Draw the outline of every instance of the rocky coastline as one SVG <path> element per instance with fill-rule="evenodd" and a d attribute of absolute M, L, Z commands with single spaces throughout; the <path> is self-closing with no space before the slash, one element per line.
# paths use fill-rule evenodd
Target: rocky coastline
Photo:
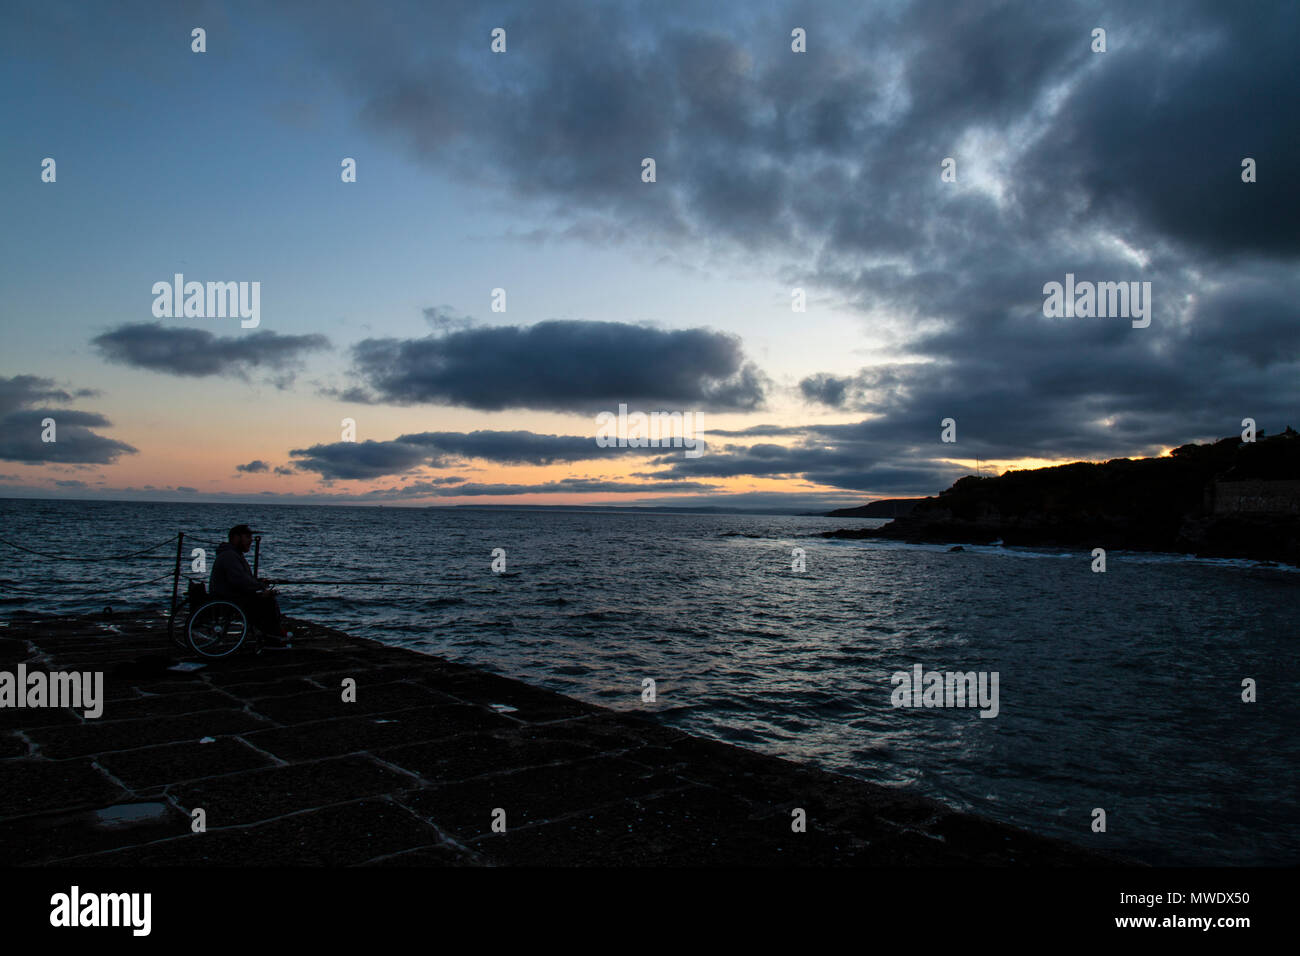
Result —
<path fill-rule="evenodd" d="M 1300 434 L 1289 428 L 1284 433 L 1250 442 L 1233 437 L 1207 444 L 1186 444 L 1159 458 L 1082 462 L 1034 470 L 1010 471 L 996 477 L 965 476 L 937 496 L 919 500 L 909 513 L 880 528 L 840 529 L 822 533 L 827 538 L 895 540 L 916 543 L 982 544 L 1181 553 L 1202 557 L 1240 558 L 1300 566 Z"/>

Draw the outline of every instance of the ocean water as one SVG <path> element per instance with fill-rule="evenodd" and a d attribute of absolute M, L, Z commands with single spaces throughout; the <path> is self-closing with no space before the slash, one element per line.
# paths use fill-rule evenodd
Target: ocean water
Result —
<path fill-rule="evenodd" d="M 206 547 L 208 562 L 228 526 L 245 521 L 264 532 L 261 574 L 278 580 L 399 580 L 409 585 L 284 584 L 285 613 L 508 675 L 608 707 L 647 712 L 671 726 L 880 783 L 909 787 L 955 807 L 1157 864 L 1228 865 L 1294 864 L 1300 861 L 1300 811 L 1295 798 L 1300 740 L 1300 677 L 1295 610 L 1300 574 L 1260 579 L 1247 563 L 1110 552 L 1106 574 L 1091 573 L 1089 554 L 988 547 L 951 553 L 944 547 L 821 539 L 822 530 L 884 523 L 810 517 L 0 500 L 1 538 L 35 550 L 96 560 L 79 563 L 49 560 L 0 544 L 0 620 L 19 610 L 50 612 L 142 607 L 166 611 L 177 530 L 186 531 L 186 571 L 192 547 Z M 928 670 L 998 672 L 999 714 L 989 720 L 972 708 L 894 708 L 891 675 L 917 664 Z M 163 546 L 139 559 L 104 560 L 161 542 Z M 1092 810 L 1107 812 L 1107 833 L 1091 833 Z M 1258 683 L 1257 703 L 1240 700 L 1245 677 Z M 656 703 L 641 702 L 642 680 L 656 681 Z M 505 549 L 505 573 L 491 570 L 495 548 Z M 804 549 L 806 571 L 792 571 L 794 548 Z"/>

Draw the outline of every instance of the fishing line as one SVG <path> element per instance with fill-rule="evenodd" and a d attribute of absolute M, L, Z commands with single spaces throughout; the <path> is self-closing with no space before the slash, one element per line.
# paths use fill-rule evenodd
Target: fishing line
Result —
<path fill-rule="evenodd" d="M 272 584 L 301 585 L 382 585 L 419 587 L 432 586 L 454 586 L 461 585 L 468 582 L 436 581 L 402 581 L 369 579 L 365 580 L 326 580 L 304 579 L 269 579 Z"/>
<path fill-rule="evenodd" d="M 54 560 L 60 560 L 78 562 L 87 562 L 113 560 L 123 560 L 140 556 L 156 550 L 161 547 L 174 543 L 177 539 L 174 535 L 168 539 L 145 549 L 130 554 L 113 556 L 81 557 L 70 557 L 37 551 L 1 538 L 0 542 L 21 551 Z"/>

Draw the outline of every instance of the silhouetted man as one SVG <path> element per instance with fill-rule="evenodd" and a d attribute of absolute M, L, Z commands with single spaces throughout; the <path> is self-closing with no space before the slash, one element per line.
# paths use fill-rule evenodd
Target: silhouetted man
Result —
<path fill-rule="evenodd" d="M 252 547 L 253 533 L 248 525 L 241 524 L 230 529 L 227 542 L 218 546 L 210 577 L 209 592 L 213 598 L 229 601 L 236 604 L 243 610 L 251 625 L 261 631 L 267 643 L 273 646 L 283 646 L 284 632 L 275 590 L 266 580 L 255 577 L 244 556 Z"/>

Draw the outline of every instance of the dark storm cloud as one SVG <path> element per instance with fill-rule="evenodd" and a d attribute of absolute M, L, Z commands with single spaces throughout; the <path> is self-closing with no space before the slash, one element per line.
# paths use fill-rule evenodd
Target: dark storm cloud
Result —
<path fill-rule="evenodd" d="M 518 39 L 507 55 L 492 58 L 473 45 L 454 45 L 442 58 L 427 57 L 403 38 L 425 21 L 442 33 L 474 30 L 484 18 L 469 3 L 406 8 L 400 27 L 380 25 L 362 41 L 346 26 L 339 8 L 304 25 L 326 59 L 362 92 L 362 118 L 429 163 L 637 231 L 644 229 L 778 247 L 806 229 L 850 247 L 898 249 L 926 232 L 910 200 L 923 191 L 934 193 L 938 160 L 952 152 L 954 138 L 972 125 L 1005 125 L 1022 117 L 1042 91 L 1089 65 L 1087 39 L 1095 17 L 1076 10 L 1045 17 L 1042 5 L 1025 2 L 967 11 L 945 2 L 918 3 L 887 11 L 845 2 L 787 11 L 772 7 L 740 17 L 736 5 L 587 4 L 571 2 L 494 11 Z M 789 26 L 797 22 L 810 30 L 809 54 L 790 53 Z M 639 181 L 640 159 L 654 155 L 661 173 L 651 189 Z"/>
<path fill-rule="evenodd" d="M 468 458 L 479 458 L 499 464 L 523 464 L 538 465 L 596 459 L 622 454 L 656 455 L 658 448 L 603 448 L 597 445 L 594 437 L 546 435 L 520 430 L 511 431 L 479 430 L 470 433 L 452 432 L 426 432 L 399 436 L 397 441 L 426 447 L 438 453 Z"/>
<path fill-rule="evenodd" d="M 325 479 L 367 479 L 403 473 L 429 462 L 430 454 L 426 447 L 397 441 L 379 441 L 368 440 L 361 442 L 342 442 L 314 445 L 309 448 L 291 450 L 289 455 L 297 460 L 292 465 L 299 470 L 317 472 Z"/>
<path fill-rule="evenodd" d="M 367 497 L 386 498 L 455 497 L 485 496 L 500 497 L 528 494 L 608 493 L 682 491 L 690 492 L 715 490 L 716 486 L 706 483 L 686 481 L 628 482 L 580 478 L 568 478 L 555 481 L 535 484 L 481 483 L 445 484 L 437 480 L 416 482 L 400 488 L 379 490 L 369 493 Z"/>
<path fill-rule="evenodd" d="M 774 437 L 783 435 L 802 434 L 805 426 L 781 426 L 770 424 L 764 424 L 738 429 L 724 429 L 712 428 L 708 430 L 710 434 L 727 437 Z"/>
<path fill-rule="evenodd" d="M 819 373 L 804 379 L 798 384 L 805 400 L 817 402 L 833 408 L 844 408 L 847 391 L 851 383 L 848 378 L 837 377 L 824 373 Z"/>
<path fill-rule="evenodd" d="M 764 378 L 745 358 L 738 337 L 704 329 L 664 330 L 613 322 L 581 321 L 545 321 L 529 327 L 507 326 L 460 328 L 415 340 L 367 339 L 353 347 L 354 370 L 372 392 L 371 400 L 405 405 L 419 403 L 462 406 L 485 410 L 516 408 L 581 412 L 615 410 L 620 402 L 641 409 L 751 410 L 763 404 Z"/>
<path fill-rule="evenodd" d="M 1071 457 L 1104 458 L 1126 453 L 1149 454 L 1180 441 L 1220 437 L 1239 431 L 1244 416 L 1275 432 L 1296 420 L 1297 361 L 1300 357 L 1300 279 L 1266 265 L 1241 273 L 1233 286 L 1204 293 L 1172 292 L 1165 297 L 1167 325 L 1133 330 L 1124 319 L 1079 319 L 1044 322 L 1009 308 L 971 313 L 969 320 L 916 336 L 914 348 L 934 360 L 870 367 L 827 388 L 824 377 L 814 376 L 799 384 L 805 396 L 825 395 L 827 406 L 878 414 L 876 418 L 853 425 L 817 427 L 817 434 L 904 447 L 937 441 L 943 417 L 957 421 L 957 443 L 941 450 L 959 458 Z"/>
<path fill-rule="evenodd" d="M 449 459 L 480 459 L 503 465 L 540 465 L 598 459 L 629 454 L 652 456 L 660 453 L 658 448 L 603 448 L 597 445 L 594 437 L 546 435 L 521 430 L 511 431 L 480 430 L 472 432 L 429 432 L 406 434 L 389 441 L 339 442 L 290 451 L 290 456 L 298 460 L 293 463 L 299 470 L 319 472 L 325 478 L 370 478 L 404 473 L 422 465 L 445 466 Z"/>
<path fill-rule="evenodd" d="M 1103 69 L 1092 69 L 1064 101 L 1054 123 L 1019 166 L 1016 179 L 1025 185 L 1026 201 L 1060 202 L 1060 184 L 1072 184 L 1088 202 L 1087 215 L 1140 240 L 1152 233 L 1213 256 L 1231 258 L 1253 254 L 1293 259 L 1300 250 L 1300 231 L 1294 227 L 1300 210 L 1300 181 L 1282 171 L 1293 165 L 1300 143 L 1300 131 L 1293 119 L 1300 111 L 1300 86 L 1295 77 L 1295 39 L 1300 33 L 1300 7 L 1289 2 L 1252 4 L 1248 9 L 1209 2 L 1126 5 Z M 1239 174 L 1245 156 L 1258 162 L 1258 182 L 1244 185 Z"/>
<path fill-rule="evenodd" d="M 842 482 L 942 480 L 942 458 L 1135 455 L 1184 441 L 1231 434 L 1247 416 L 1275 430 L 1294 418 L 1300 391 L 1299 179 L 1288 173 L 1300 146 L 1293 48 L 1300 8 L 1290 3 L 980 4 L 923 1 L 873 6 L 847 2 L 804 7 L 652 4 L 522 4 L 482 13 L 471 5 L 440 8 L 435 17 L 454 35 L 484 35 L 496 19 L 510 24 L 510 53 L 493 58 L 473 44 L 452 44 L 445 57 L 425 57 L 399 35 L 435 13 L 413 5 L 407 18 L 359 38 L 336 14 L 313 18 L 308 28 L 320 54 L 362 101 L 361 118 L 430 165 L 538 202 L 549 234 L 602 244 L 634 238 L 683 250 L 762 252 L 785 281 L 830 291 L 874 321 L 884 319 L 897 344 L 883 362 L 854 375 L 814 372 L 799 385 L 805 401 L 873 417 L 820 435 L 866 464 L 790 470 Z M 1152 281 L 1152 326 L 1135 330 L 1123 319 L 1049 319 L 1042 316 L 1042 286 L 1069 273 L 1090 281 Z M 492 399 L 455 374 L 483 365 L 456 358 L 428 384 L 424 361 L 392 343 L 376 348 L 373 364 L 395 359 L 391 396 L 499 408 L 532 395 Z M 728 465 L 713 454 L 672 468 L 770 474 L 775 462 L 752 455 Z M 804 434 L 775 425 L 724 433 L 757 438 Z M 939 421 L 958 419 L 958 444 L 937 447 Z M 807 27 L 809 53 L 790 53 L 789 29 Z M 639 182 L 640 157 L 658 161 L 658 183 Z M 958 183 L 938 179 L 943 157 L 957 160 Z M 1258 183 L 1241 182 L 1241 160 L 1258 160 Z M 1090 51 L 1095 26 L 1107 29 L 1107 53 Z M 553 408 L 583 404 L 568 388 Z"/>
<path fill-rule="evenodd" d="M 762 442 L 749 445 L 710 445 L 707 454 L 693 460 L 678 453 L 664 454 L 662 449 L 631 449 L 649 456 L 646 463 L 654 470 L 637 471 L 631 476 L 644 480 L 641 484 L 620 482 L 591 485 L 588 490 L 693 490 L 694 479 L 751 477 L 783 479 L 823 485 L 856 492 L 920 495 L 936 492 L 966 473 L 966 469 L 940 459 L 975 454 L 967 449 L 960 454 L 953 446 L 940 444 L 937 426 L 929 447 L 902 445 L 896 436 L 875 433 L 871 421 L 847 425 L 819 425 L 786 427 L 760 426 L 753 430 L 761 434 L 776 433 L 795 441 L 791 446 Z M 449 432 L 450 439 L 427 443 L 440 451 L 457 452 L 466 436 Z M 528 459 L 507 445 L 500 453 L 511 463 L 544 463 L 565 458 Z M 818 494 L 827 494 L 842 502 L 845 493 L 798 492 L 808 501 Z M 421 443 L 426 435 L 407 435 L 398 440 L 409 445 Z M 513 437 L 515 433 L 486 433 L 496 442 Z M 556 437 L 522 434 L 531 439 L 552 439 Z"/>
<path fill-rule="evenodd" d="M 819 492 L 812 489 L 775 492 L 733 492 L 713 494 L 661 496 L 627 501 L 630 506 L 656 506 L 670 508 L 688 508 L 711 507 L 752 510 L 761 513 L 820 513 L 833 509 L 863 504 L 861 496 L 845 492 Z"/>
<path fill-rule="evenodd" d="M 236 471 L 246 473 L 254 473 L 267 472 L 270 466 L 265 462 L 261 460 L 254 460 L 248 463 L 236 465 Z"/>
<path fill-rule="evenodd" d="M 1289 173 L 1300 145 L 1293 47 L 1300 10 L 1294 3 L 1159 2 L 954 4 L 947 0 L 869 4 L 525 2 L 406 4 L 357 28 L 354 4 L 326 0 L 274 8 L 358 107 L 358 119 L 432 169 L 505 194 L 544 224 L 530 234 L 589 244 L 640 243 L 688 261 L 717 252 L 771 264 L 766 274 L 862 311 L 867 340 L 884 361 L 854 374 L 810 368 L 798 391 L 807 403 L 864 417 L 853 425 L 805 427 L 759 425 L 715 435 L 795 440 L 806 451 L 806 466 L 739 450 L 664 466 L 809 476 L 853 483 L 944 469 L 944 457 L 1110 456 L 1232 433 L 1248 415 L 1274 431 L 1295 419 L 1300 390 L 1299 181 Z M 347 399 L 592 411 L 628 397 L 588 394 L 602 364 L 559 359 L 565 379 L 531 356 L 508 363 L 458 350 L 508 340 L 442 307 L 428 312 L 434 335 L 416 341 L 371 340 Z M 1044 319 L 1041 289 L 1069 272 L 1090 280 L 1150 280 L 1155 298 L 1152 327 L 1132 330 L 1124 319 Z M 156 58 L 158 30 L 116 14 L 90 27 L 59 13 L 32 16 L 40 43 L 70 65 L 93 58 L 105 45 L 140 62 Z M 757 407 L 765 388 L 735 349 L 737 364 L 718 381 L 692 365 L 694 388 L 664 383 L 671 395 L 646 402 L 744 410 Z M 487 53 L 488 30 L 508 26 L 510 53 Z M 808 27 L 809 53 L 789 52 L 791 26 Z M 0 414 L 68 400 L 67 392 L 8 409 L 0 386 Z M 959 422 L 956 446 L 937 443 L 943 417 Z M 658 183 L 639 182 L 641 157 L 658 160 Z M 1258 183 L 1242 183 L 1240 163 L 1246 155 L 1258 160 Z M 957 159 L 958 183 L 940 183 L 939 160 Z M 1108 29 L 1108 53 L 1089 51 L 1094 26 Z M 409 446 L 409 461 L 463 452 Z M 200 362 L 190 351 L 163 365 Z"/>
<path fill-rule="evenodd" d="M 931 494 L 948 487 L 959 478 L 971 472 L 968 468 L 927 462 L 901 465 L 883 461 L 855 469 L 849 466 L 826 471 L 810 470 L 800 476 L 806 481 L 851 490 L 876 494 L 894 494 L 907 497 Z"/>
<path fill-rule="evenodd" d="M 806 442 L 791 447 L 763 443 L 746 447 L 730 446 L 696 459 L 659 458 L 653 463 L 666 466 L 662 471 L 637 473 L 648 478 L 730 478 L 744 476 L 793 479 L 847 490 L 908 495 L 930 494 L 949 485 L 968 470 L 945 462 L 924 460 L 928 455 L 941 456 L 940 447 L 936 428 L 934 449 L 906 448 L 890 442 L 860 437 L 850 431 L 838 438 L 833 426 L 801 429 Z"/>
<path fill-rule="evenodd" d="M 92 342 L 109 361 L 179 376 L 194 377 L 225 375 L 247 380 L 255 370 L 282 387 L 289 385 L 307 352 L 329 348 L 329 340 L 321 335 L 282 335 L 268 330 L 222 337 L 202 329 L 164 326 L 160 323 L 137 323 L 124 325 L 95 337 Z"/>
<path fill-rule="evenodd" d="M 8 378 L 0 377 L 0 416 L 39 402 L 70 402 L 77 398 L 94 396 L 100 393 L 92 389 L 79 389 L 71 392 L 56 386 L 52 380 L 30 375 L 20 375 Z"/>
<path fill-rule="evenodd" d="M 639 472 L 641 476 L 670 474 L 678 476 L 732 477 L 741 475 L 770 476 L 792 475 L 808 465 L 820 452 L 814 449 L 785 447 L 773 444 L 756 444 L 748 447 L 728 446 L 695 459 L 686 459 L 680 456 L 665 455 L 655 459 L 653 463 L 670 466 L 667 472 Z"/>
<path fill-rule="evenodd" d="M 412 487 L 417 487 L 423 485 L 450 485 L 466 483 L 468 479 L 462 476 L 440 476 L 431 478 L 423 479 Z"/>
<path fill-rule="evenodd" d="M 889 187 L 908 181 L 913 194 L 922 179 L 908 163 L 915 157 L 928 172 L 950 151 L 953 135 L 974 124 L 1011 122 L 1025 113 L 1041 90 L 1083 67 L 1092 17 L 1076 13 L 1045 18 L 1040 4 L 1015 3 L 969 12 L 938 1 L 886 11 L 849 3 L 827 4 L 816 9 L 740 11 L 737 5 L 592 4 L 571 2 L 493 11 L 518 39 L 505 57 L 485 57 L 478 47 L 457 45 L 432 59 L 402 40 L 426 21 L 440 33 L 475 30 L 484 19 L 469 3 L 406 8 L 400 28 L 379 26 L 363 41 L 334 17 L 317 15 L 307 27 L 323 54 L 364 96 L 361 118 L 430 163 L 638 231 L 647 226 L 674 235 L 725 236 L 751 244 L 779 246 L 804 226 L 861 245 L 896 246 L 923 233 L 923 224 L 900 214 L 908 198 Z M 810 30 L 810 53 L 798 57 L 789 50 L 790 25 L 797 22 Z M 639 181 L 640 159 L 654 155 L 661 174 L 651 190 Z M 892 88 L 897 85 L 907 104 L 896 110 Z M 868 195 L 845 202 L 844 186 Z"/>
<path fill-rule="evenodd" d="M 97 413 L 45 405 L 40 403 L 70 400 L 95 393 L 90 390 L 68 391 L 58 387 L 52 380 L 28 375 L 0 378 L 0 460 L 30 463 L 99 464 L 114 463 L 122 454 L 134 454 L 138 451 L 129 444 L 97 434 L 93 429 L 111 426 L 110 420 Z M 53 442 L 42 441 L 47 419 L 54 419 Z"/>

